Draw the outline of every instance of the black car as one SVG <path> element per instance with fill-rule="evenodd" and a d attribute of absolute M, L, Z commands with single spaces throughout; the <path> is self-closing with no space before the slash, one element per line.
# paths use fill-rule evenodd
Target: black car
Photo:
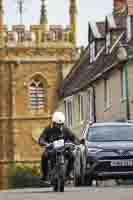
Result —
<path fill-rule="evenodd" d="M 84 135 L 84 139 L 81 140 L 82 145 L 81 152 L 81 175 L 82 183 L 84 184 L 91 185 L 93 179 L 103 179 L 101 180 L 110 179 L 116 179 L 116 180 L 121 178 L 124 179 L 133 178 L 133 123 L 121 123 L 115 122 L 117 123 L 96 123 L 90 126 L 87 126 L 87 128 Z"/>

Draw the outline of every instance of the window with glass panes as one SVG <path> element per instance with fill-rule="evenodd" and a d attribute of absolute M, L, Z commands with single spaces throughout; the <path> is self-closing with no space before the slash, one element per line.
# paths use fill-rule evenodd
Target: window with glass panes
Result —
<path fill-rule="evenodd" d="M 46 104 L 47 100 L 47 90 L 46 85 L 44 88 L 44 84 L 42 79 L 33 79 L 30 84 L 29 88 L 30 104 L 31 108 L 36 110 L 43 109 Z"/>
<path fill-rule="evenodd" d="M 109 107 L 110 107 L 111 103 L 111 90 L 110 83 L 109 79 L 105 79 L 104 82 L 104 103 L 105 109 Z"/>
<path fill-rule="evenodd" d="M 123 67 L 120 72 L 121 86 L 121 98 L 124 99 L 126 98 L 126 80 L 125 71 Z"/>
<path fill-rule="evenodd" d="M 106 54 L 108 54 L 110 49 L 111 40 L 111 36 L 110 33 L 111 32 L 107 33 L 106 38 Z"/>
<path fill-rule="evenodd" d="M 95 41 L 94 41 L 90 43 L 90 63 L 92 63 L 95 59 Z"/>
<path fill-rule="evenodd" d="M 67 101 L 66 99 L 64 103 L 65 105 L 65 113 L 66 121 L 67 125 L 71 127 L 73 122 L 73 112 L 72 103 L 72 99 L 67 99 Z"/>
<path fill-rule="evenodd" d="M 83 94 L 79 94 L 81 95 L 78 95 L 78 105 L 79 109 L 78 107 L 79 113 L 79 120 L 82 121 L 84 120 L 84 98 Z"/>

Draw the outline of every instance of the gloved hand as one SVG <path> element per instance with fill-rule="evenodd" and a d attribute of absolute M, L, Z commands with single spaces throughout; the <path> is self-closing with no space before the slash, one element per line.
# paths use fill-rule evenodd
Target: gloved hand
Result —
<path fill-rule="evenodd" d="M 45 147 L 51 149 L 49 148 L 53 148 L 53 143 L 47 143 L 46 142 Z"/>

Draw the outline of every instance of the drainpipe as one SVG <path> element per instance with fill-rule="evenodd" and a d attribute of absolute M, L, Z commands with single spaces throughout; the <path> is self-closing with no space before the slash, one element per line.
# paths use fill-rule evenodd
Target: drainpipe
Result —
<path fill-rule="evenodd" d="M 94 86 L 92 86 L 93 94 L 93 116 L 94 124 L 96 121 L 96 103 L 95 90 Z"/>
<path fill-rule="evenodd" d="M 126 95 L 126 116 L 127 120 L 130 120 L 130 107 L 129 96 L 128 83 L 128 68 L 129 62 L 127 62 L 124 66 L 125 79 L 125 83 Z"/>

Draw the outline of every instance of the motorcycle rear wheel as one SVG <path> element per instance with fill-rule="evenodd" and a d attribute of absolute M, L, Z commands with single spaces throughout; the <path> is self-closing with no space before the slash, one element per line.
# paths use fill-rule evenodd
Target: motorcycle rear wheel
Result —
<path fill-rule="evenodd" d="M 60 178 L 58 187 L 59 191 L 60 192 L 64 192 L 64 179 L 62 178 Z"/>

